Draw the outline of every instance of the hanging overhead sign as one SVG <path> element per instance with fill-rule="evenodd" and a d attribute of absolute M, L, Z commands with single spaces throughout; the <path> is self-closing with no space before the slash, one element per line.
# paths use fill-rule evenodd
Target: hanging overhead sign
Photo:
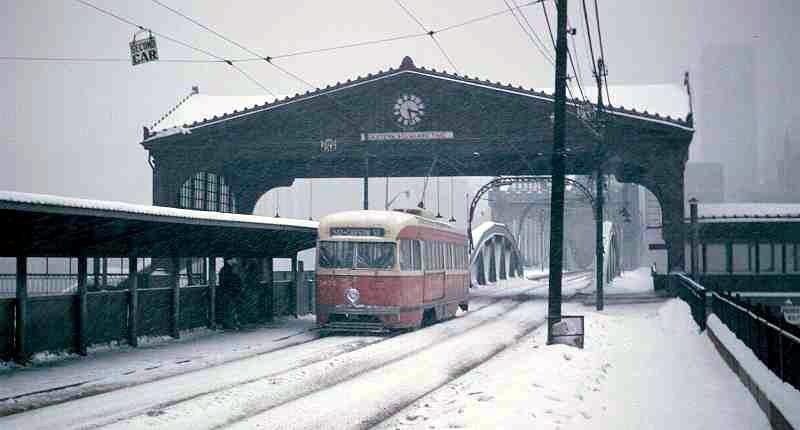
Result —
<path fill-rule="evenodd" d="M 130 43 L 130 49 L 131 53 L 132 65 L 137 65 L 158 60 L 158 52 L 155 39 L 150 31 L 147 31 L 148 37 L 144 37 L 137 40 L 137 36 L 145 32 L 145 30 L 141 30 L 133 35 L 133 39 Z"/>

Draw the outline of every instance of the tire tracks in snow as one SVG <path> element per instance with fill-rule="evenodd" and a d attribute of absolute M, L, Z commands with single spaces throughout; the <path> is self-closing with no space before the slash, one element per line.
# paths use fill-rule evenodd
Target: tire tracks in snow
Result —
<path fill-rule="evenodd" d="M 523 293 L 543 287 L 536 285 L 513 291 L 515 297 L 483 297 L 485 304 L 459 318 L 422 330 L 391 338 L 392 342 L 373 343 L 362 348 L 319 362 L 231 388 L 165 404 L 144 414 L 117 423 L 118 427 L 164 426 L 195 430 L 202 428 L 218 428 L 242 422 L 270 411 L 288 407 L 318 393 L 360 378 L 364 375 L 380 371 L 401 362 L 413 362 L 416 356 L 424 355 L 427 351 L 440 349 L 439 345 L 449 342 L 453 339 L 474 336 L 469 334 L 485 326 L 505 322 L 508 314 L 525 305 L 530 298 Z M 482 355 L 476 360 L 457 365 L 455 373 L 450 372 L 444 383 L 471 369 L 513 343 L 520 337 L 537 327 L 542 321 L 528 322 L 518 324 L 526 327 L 523 332 L 494 347 L 489 355 Z M 585 277 L 577 274 L 566 282 L 579 282 Z"/>

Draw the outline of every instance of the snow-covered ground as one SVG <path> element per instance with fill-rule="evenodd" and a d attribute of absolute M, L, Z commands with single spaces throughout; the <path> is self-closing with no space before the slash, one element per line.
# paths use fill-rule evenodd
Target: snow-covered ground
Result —
<path fill-rule="evenodd" d="M 341 336 L 318 339 L 311 319 L 285 320 L 281 326 L 265 326 L 238 333 L 198 332 L 189 338 L 139 349 L 123 348 L 95 352 L 86 358 L 50 361 L 31 368 L 0 370 L 0 405 L 10 409 L 58 400 L 58 393 L 84 394 L 88 397 L 0 418 L 0 428 L 70 428 L 109 424 L 117 428 L 295 428 L 542 428 L 767 429 L 770 425 L 752 397 L 719 356 L 705 334 L 699 334 L 686 305 L 676 299 L 654 303 L 611 305 L 600 313 L 575 301 L 564 303 L 563 314 L 585 315 L 586 326 L 585 349 L 546 344 L 542 322 L 546 311 L 547 279 L 537 281 L 507 280 L 474 290 L 469 312 L 429 328 L 390 338 Z M 607 292 L 640 293 L 652 288 L 647 270 L 625 273 Z M 587 288 L 593 281 L 585 276 L 564 282 L 565 298 Z M 83 382 L 84 384 L 33 395 L 22 394 Z M 115 388 L 102 394 L 89 395 L 101 388 Z"/>

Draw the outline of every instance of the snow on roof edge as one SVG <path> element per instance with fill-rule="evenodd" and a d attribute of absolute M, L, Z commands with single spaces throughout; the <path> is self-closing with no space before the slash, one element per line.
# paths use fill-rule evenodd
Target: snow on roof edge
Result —
<path fill-rule="evenodd" d="M 158 206 L 143 205 L 114 201 L 96 200 L 49 195 L 0 190 L 0 203 L 24 204 L 67 207 L 71 208 L 103 211 L 164 217 L 172 217 L 189 219 L 271 225 L 314 229 L 318 229 L 319 222 L 297 219 L 266 217 L 255 215 L 238 214 L 195 210 Z"/>

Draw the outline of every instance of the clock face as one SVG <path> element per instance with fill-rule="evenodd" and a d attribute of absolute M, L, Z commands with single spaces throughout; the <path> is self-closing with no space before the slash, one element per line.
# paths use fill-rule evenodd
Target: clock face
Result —
<path fill-rule="evenodd" d="M 397 123 L 405 127 L 417 125 L 422 119 L 425 113 L 425 105 L 420 98 L 412 94 L 402 94 L 397 100 L 394 106 L 394 113 Z"/>

